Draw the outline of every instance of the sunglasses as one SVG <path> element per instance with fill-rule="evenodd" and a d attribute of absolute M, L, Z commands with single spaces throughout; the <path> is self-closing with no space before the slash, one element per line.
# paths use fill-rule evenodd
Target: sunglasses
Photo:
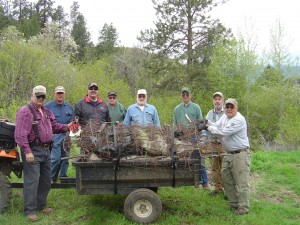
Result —
<path fill-rule="evenodd" d="M 56 92 L 56 94 L 64 94 L 64 92 Z"/>
<path fill-rule="evenodd" d="M 39 98 L 45 99 L 46 97 L 46 95 L 40 95 L 35 97 L 38 99 L 41 99 Z"/>
<path fill-rule="evenodd" d="M 182 97 L 183 97 L 187 96 L 188 98 L 189 94 L 190 93 L 182 93 Z"/>
<path fill-rule="evenodd" d="M 116 99 L 116 97 L 109 97 L 109 99 Z"/>
<path fill-rule="evenodd" d="M 233 105 L 226 105 L 225 108 L 228 109 L 234 109 L 236 107 Z"/>
<path fill-rule="evenodd" d="M 99 87 L 90 87 L 89 90 L 96 90 L 97 92 L 98 88 Z"/>
<path fill-rule="evenodd" d="M 145 98 L 147 96 L 143 95 L 138 95 L 138 98 Z"/>

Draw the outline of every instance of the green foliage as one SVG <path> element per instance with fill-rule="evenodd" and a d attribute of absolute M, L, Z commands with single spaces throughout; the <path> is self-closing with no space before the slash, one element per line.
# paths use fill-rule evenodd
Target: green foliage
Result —
<path fill-rule="evenodd" d="M 8 103 L 1 104 L 0 109 L 0 116 L 6 118 L 10 121 L 15 121 L 16 117 L 16 113 L 20 107 L 20 105 L 24 105 L 29 101 L 27 100 L 22 102 L 17 99 L 12 99 L 12 101 L 7 104 L 9 105 L 5 105 Z"/>
<path fill-rule="evenodd" d="M 1 109 L 8 106 L 15 101 L 22 103 L 29 100 L 32 88 L 37 85 L 40 84 L 44 85 L 48 89 L 49 97 L 51 96 L 51 90 L 53 90 L 55 86 L 63 84 L 67 89 L 73 85 L 72 77 L 73 75 L 73 69 L 67 59 L 63 58 L 62 55 L 54 51 L 48 49 L 44 46 L 37 45 L 32 43 L 27 43 L 23 40 L 16 40 L 12 41 L 8 41 L 2 42 L 0 50 L 0 95 Z"/>
<path fill-rule="evenodd" d="M 283 75 L 281 70 L 278 71 L 274 68 L 269 65 L 264 69 L 263 73 L 257 78 L 256 84 L 260 85 L 261 86 L 275 86 L 283 82 Z"/>
<path fill-rule="evenodd" d="M 74 40 L 78 46 L 78 52 L 75 58 L 75 59 L 80 61 L 84 59 L 85 53 L 85 49 L 88 45 L 90 41 L 90 34 L 87 30 L 86 23 L 84 16 L 81 14 L 79 14 L 76 19 L 76 20 L 73 25 L 71 32 L 71 34 L 74 39 Z"/>
<path fill-rule="evenodd" d="M 282 146 L 287 146 L 292 149 L 298 146 L 300 146 L 300 140 L 299 136 L 300 132 L 300 116 L 299 118 L 300 113 L 299 100 L 299 96 L 297 97 L 298 101 L 294 106 L 287 106 L 283 115 L 280 122 L 280 127 L 276 140 L 277 143 Z"/>
<path fill-rule="evenodd" d="M 108 55 L 113 53 L 117 51 L 116 47 L 118 46 L 118 35 L 117 30 L 113 25 L 112 23 L 108 25 L 106 22 L 103 27 L 99 33 L 98 44 L 96 48 L 97 48 L 97 55 L 102 56 L 100 55 L 108 54 Z"/>
<path fill-rule="evenodd" d="M 28 39 L 33 36 L 38 35 L 41 31 L 41 27 L 39 22 L 39 18 L 37 14 L 35 12 L 34 14 L 31 18 L 23 20 L 18 27 L 19 27 L 20 32 L 24 33 L 24 37 L 27 39 Z"/>
<path fill-rule="evenodd" d="M 248 108 L 249 112 L 248 117 L 248 122 L 250 125 L 250 135 L 256 148 L 260 145 L 267 147 L 276 148 L 280 149 L 284 146 L 290 148 L 294 148 L 299 145 L 299 136 L 300 132 L 299 121 L 297 114 L 299 115 L 300 106 L 299 102 L 294 100 L 299 99 L 298 87 L 288 84 L 277 85 L 277 86 L 257 88 L 251 89 L 254 90 L 248 94 Z M 277 147 L 273 146 L 276 142 Z"/>
<path fill-rule="evenodd" d="M 64 56 L 62 57 L 69 59 L 76 56 L 75 55 L 78 47 L 75 42 L 69 31 L 64 27 L 60 27 L 58 23 L 52 23 L 48 22 L 42 30 L 42 33 L 39 34 L 31 38 L 30 37 L 29 43 L 37 44 L 51 50 L 59 52 Z"/>
<path fill-rule="evenodd" d="M 74 85 L 69 89 L 72 94 L 68 96 L 68 100 L 75 104 L 78 100 L 84 97 L 87 93 L 87 87 L 89 83 L 94 82 L 98 83 L 99 87 L 99 96 L 106 102 L 106 97 L 108 92 L 112 90 L 117 91 L 119 100 L 124 106 L 128 107 L 134 100 L 130 93 L 128 84 L 121 79 L 115 79 L 115 69 L 111 65 L 111 57 L 104 57 L 99 60 L 92 62 L 86 63 L 88 64 L 77 65 L 78 69 L 77 75 L 73 77 Z"/>

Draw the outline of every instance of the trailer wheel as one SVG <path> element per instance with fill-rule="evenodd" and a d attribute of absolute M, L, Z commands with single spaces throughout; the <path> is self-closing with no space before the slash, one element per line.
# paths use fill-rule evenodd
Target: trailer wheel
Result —
<path fill-rule="evenodd" d="M 158 219 L 161 213 L 162 209 L 162 204 L 159 197 L 156 193 L 151 190 L 145 188 L 141 188 L 133 191 L 129 194 L 125 200 L 124 207 L 124 212 L 126 217 L 130 220 L 140 223 L 151 223 Z"/>
<path fill-rule="evenodd" d="M 9 182 L 7 177 L 0 171 L 0 213 L 1 213 L 6 209 L 10 202 L 12 194 L 11 186 Z"/>

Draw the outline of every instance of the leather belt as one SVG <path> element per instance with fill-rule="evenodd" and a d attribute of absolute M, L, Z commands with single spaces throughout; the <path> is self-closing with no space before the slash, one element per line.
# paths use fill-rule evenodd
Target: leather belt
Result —
<path fill-rule="evenodd" d="M 247 148 L 243 149 L 241 149 L 233 151 L 227 152 L 229 154 L 236 154 L 240 153 L 244 151 L 247 151 L 249 149 Z"/>
<path fill-rule="evenodd" d="M 41 144 L 43 143 L 39 144 L 30 144 L 30 147 L 34 147 L 34 146 L 38 147 L 49 148 L 50 147 L 50 143 Z"/>

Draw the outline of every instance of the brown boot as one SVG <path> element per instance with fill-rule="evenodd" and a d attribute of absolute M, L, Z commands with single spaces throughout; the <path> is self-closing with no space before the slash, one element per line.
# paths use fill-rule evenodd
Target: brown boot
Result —
<path fill-rule="evenodd" d="M 50 208 L 47 207 L 43 209 L 42 212 L 47 215 L 49 215 L 54 211 L 52 210 L 54 209 Z"/>
<path fill-rule="evenodd" d="M 213 190 L 213 191 L 209 193 L 209 195 L 214 196 L 221 194 L 224 194 L 224 192 L 222 191 Z"/>
<path fill-rule="evenodd" d="M 30 214 L 32 215 L 27 215 L 27 219 L 31 222 L 34 222 L 39 220 L 38 216 L 35 214 Z"/>
<path fill-rule="evenodd" d="M 249 213 L 249 211 L 245 211 L 247 210 L 241 208 L 237 208 L 234 212 L 235 215 L 244 215 Z"/>

